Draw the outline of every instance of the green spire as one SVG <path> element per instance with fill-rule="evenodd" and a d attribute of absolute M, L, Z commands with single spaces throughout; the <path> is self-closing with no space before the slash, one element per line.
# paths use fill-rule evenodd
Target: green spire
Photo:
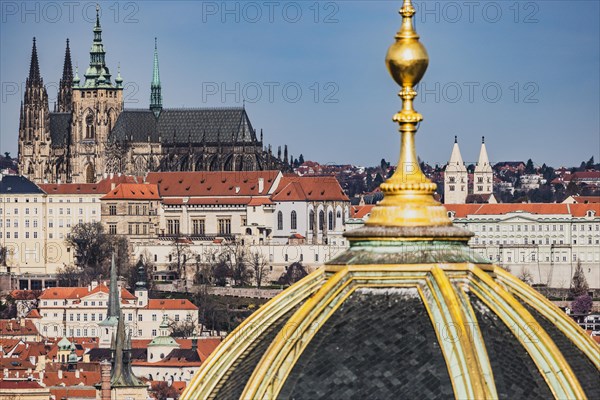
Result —
<path fill-rule="evenodd" d="M 111 80 L 110 81 L 111 75 L 105 61 L 105 52 L 103 48 L 102 39 L 101 35 L 102 31 L 100 24 L 99 5 L 96 5 L 96 23 L 93 30 L 94 37 L 90 53 L 90 64 L 85 74 L 84 75 L 86 79 L 84 86 L 86 88 L 108 87 L 112 87 Z"/>
<path fill-rule="evenodd" d="M 162 110 L 162 103 L 161 86 L 159 74 L 158 52 L 157 49 L 157 38 L 155 38 L 154 60 L 153 67 L 153 77 L 151 85 L 150 111 L 151 109 L 157 118 Z"/>

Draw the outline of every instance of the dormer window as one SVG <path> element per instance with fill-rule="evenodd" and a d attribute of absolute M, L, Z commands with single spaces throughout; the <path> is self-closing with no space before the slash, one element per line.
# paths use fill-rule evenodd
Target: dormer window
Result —
<path fill-rule="evenodd" d="M 588 217 L 594 217 L 595 215 L 595 211 L 593 210 L 587 210 L 586 215 Z"/>

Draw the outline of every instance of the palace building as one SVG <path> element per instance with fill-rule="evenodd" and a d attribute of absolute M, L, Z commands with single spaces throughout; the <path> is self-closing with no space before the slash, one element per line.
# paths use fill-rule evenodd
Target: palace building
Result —
<path fill-rule="evenodd" d="M 154 60 L 149 109 L 131 110 L 124 108 L 123 81 L 119 71 L 114 81 L 106 60 L 99 15 L 97 10 L 89 65 L 82 81 L 76 68 L 74 75 L 68 38 L 55 111 L 50 111 L 47 91 L 40 73 L 36 41 L 34 37 L 29 74 L 20 113 L 18 149 L 20 173 L 36 183 L 70 182 L 75 183 L 95 183 L 110 172 L 142 175 L 149 171 L 249 171 L 271 169 L 289 170 L 287 146 L 275 156 L 270 147 L 263 148 L 262 131 L 259 138 L 244 108 L 163 108 L 157 46 L 155 39 Z"/>

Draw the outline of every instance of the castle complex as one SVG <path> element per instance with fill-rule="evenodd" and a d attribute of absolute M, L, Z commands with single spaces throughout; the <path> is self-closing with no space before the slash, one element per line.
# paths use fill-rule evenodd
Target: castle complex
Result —
<path fill-rule="evenodd" d="M 77 69 L 73 72 L 69 43 L 67 39 L 63 72 L 54 111 L 50 112 L 47 92 L 40 71 L 35 38 L 33 44 L 30 68 L 20 114 L 18 149 L 20 173 L 36 183 L 70 182 L 75 183 L 94 183 L 110 172 L 142 175 L 149 171 L 249 171 L 271 169 L 288 170 L 287 145 L 282 156 L 280 147 L 276 158 L 270 149 L 263 149 L 262 132 L 259 139 L 244 108 L 167 109 L 162 107 L 162 100 L 157 47 L 155 40 L 153 74 L 149 109 L 137 110 L 124 110 L 123 81 L 119 72 L 114 80 L 106 63 L 99 14 L 97 9 L 89 65 L 81 82 Z"/>

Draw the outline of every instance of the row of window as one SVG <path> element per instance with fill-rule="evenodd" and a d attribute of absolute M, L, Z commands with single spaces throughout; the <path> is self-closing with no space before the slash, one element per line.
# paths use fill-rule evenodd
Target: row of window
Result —
<path fill-rule="evenodd" d="M 525 232 L 530 231 L 535 232 L 537 227 L 537 232 L 548 231 L 564 231 L 564 225 L 559 225 L 555 224 L 551 225 L 544 225 L 526 224 L 522 225 L 519 224 L 515 225 L 503 225 L 503 231 L 509 230 L 518 232 L 523 231 Z M 465 224 L 466 226 L 471 228 L 476 231 L 478 231 L 480 227 L 482 232 L 491 232 L 495 231 L 497 232 L 501 230 L 501 225 L 498 224 L 490 226 L 473 224 Z M 586 231 L 586 226 L 588 231 L 600 231 L 600 224 L 572 224 L 572 231 Z"/>
<path fill-rule="evenodd" d="M 217 221 L 217 234 L 222 235 L 231 235 L 231 218 L 219 218 Z M 192 222 L 192 235 L 204 235 L 206 227 L 204 219 L 193 219 Z M 180 235 L 180 223 L 179 219 L 167 219 L 167 235 Z M 241 222 L 245 223 L 244 221 Z"/>
<path fill-rule="evenodd" d="M 19 233 L 20 232 L 17 231 L 13 232 L 12 237 L 11 236 L 11 232 L 5 232 L 6 239 L 19 239 Z M 34 231 L 31 235 L 29 231 L 25 231 L 25 239 L 37 239 L 38 237 L 38 232 Z M 3 237 L 3 233 L 4 232 L 0 231 L 0 239 L 4 238 Z M 49 238 L 53 238 L 51 234 Z"/>
<path fill-rule="evenodd" d="M 18 208 L 14 208 L 13 213 L 14 215 L 18 215 L 19 214 L 19 210 Z M 33 214 L 36 215 L 38 214 L 38 208 L 36 207 L 31 210 L 33 210 Z M 25 208 L 25 215 L 30 215 L 30 208 Z M 11 214 L 10 213 L 10 211 L 8 208 L 6 211 L 7 215 Z M 4 213 L 3 212 L 3 208 L 0 208 L 0 214 Z"/>
<path fill-rule="evenodd" d="M 538 244 L 543 244 L 550 245 L 550 238 L 546 238 L 542 241 L 541 239 L 536 241 L 536 239 L 524 238 L 522 244 L 530 244 L 534 245 Z M 593 240 L 591 236 L 587 238 L 587 244 L 590 245 L 595 244 L 600 245 L 600 239 Z M 511 244 L 519 244 L 519 240 L 507 240 L 506 239 L 502 240 L 502 245 Z M 493 245 L 494 241 L 493 239 L 488 241 L 482 239 L 480 244 L 484 245 L 488 244 Z M 557 244 L 564 245 L 564 240 L 560 240 L 552 239 L 552 244 L 556 245 Z M 479 238 L 475 237 L 473 240 L 475 244 L 479 244 Z M 571 244 L 578 244 L 577 239 L 573 239 Z M 495 245 L 500 245 L 500 240 L 495 240 Z M 586 244 L 585 243 L 578 243 L 580 244 Z"/>

